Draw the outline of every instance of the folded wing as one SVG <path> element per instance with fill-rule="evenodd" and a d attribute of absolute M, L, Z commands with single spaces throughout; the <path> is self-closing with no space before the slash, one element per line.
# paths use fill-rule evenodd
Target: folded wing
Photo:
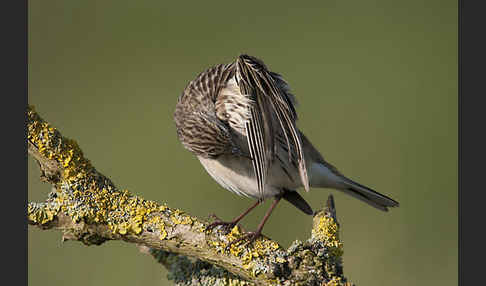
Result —
<path fill-rule="evenodd" d="M 248 95 L 254 103 L 250 108 L 250 119 L 246 124 L 247 138 L 250 154 L 253 159 L 253 165 L 258 184 L 258 189 L 262 198 L 269 166 L 273 160 L 276 149 L 276 134 L 282 133 L 287 143 L 289 159 L 297 158 L 301 180 L 306 190 L 309 191 L 309 186 L 307 173 L 301 139 L 296 125 L 297 115 L 294 107 L 293 98 L 282 87 L 283 80 L 276 74 L 268 70 L 262 61 L 247 55 L 240 55 L 236 61 L 236 79 L 239 87 L 242 94 Z"/>

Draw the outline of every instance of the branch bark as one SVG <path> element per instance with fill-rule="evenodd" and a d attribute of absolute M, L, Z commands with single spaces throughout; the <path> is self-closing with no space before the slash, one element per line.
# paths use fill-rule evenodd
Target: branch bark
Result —
<path fill-rule="evenodd" d="M 325 209 L 317 212 L 313 219 L 313 229 L 310 237 L 306 242 L 296 241 L 287 249 L 283 249 L 277 242 L 265 237 L 260 238 L 250 245 L 234 244 L 225 252 L 225 246 L 242 235 L 241 229 L 237 226 L 228 234 L 222 233 L 219 228 L 206 232 L 207 221 L 192 216 L 181 210 L 144 199 L 126 190 L 117 188 L 110 179 L 99 173 L 83 155 L 82 151 L 74 140 L 63 137 L 61 133 L 40 117 L 32 107 L 28 107 L 28 152 L 39 164 L 41 172 L 41 180 L 52 183 L 52 189 L 45 202 L 28 204 L 27 217 L 29 224 L 44 229 L 56 229 L 62 231 L 62 240 L 76 240 L 88 245 L 98 245 L 108 240 L 120 240 L 137 244 L 142 252 L 150 254 L 170 271 L 169 277 L 178 285 L 351 285 L 343 275 L 342 262 L 343 247 L 339 235 L 333 198 L 330 196 Z"/>

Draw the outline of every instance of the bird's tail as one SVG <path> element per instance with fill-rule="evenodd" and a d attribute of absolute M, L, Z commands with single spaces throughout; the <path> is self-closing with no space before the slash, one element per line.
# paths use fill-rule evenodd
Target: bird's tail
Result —
<path fill-rule="evenodd" d="M 362 201 L 382 211 L 388 211 L 388 207 L 395 207 L 399 206 L 399 203 L 392 199 L 352 180 L 347 178 L 338 172 L 336 168 L 329 164 L 322 161 L 322 163 L 313 162 L 310 169 L 311 185 L 313 187 L 337 189 Z"/>
<path fill-rule="evenodd" d="M 300 133 L 304 148 L 305 156 L 309 159 L 306 159 L 309 175 L 310 186 L 312 187 L 337 189 L 358 199 L 382 211 L 388 211 L 388 207 L 398 207 L 399 203 L 392 199 L 371 189 L 343 176 L 335 167 L 325 161 L 321 154 L 319 152 L 304 135 L 303 133 Z"/>
<path fill-rule="evenodd" d="M 350 195 L 378 209 L 384 211 L 388 211 L 388 207 L 398 207 L 399 203 L 396 201 L 367 187 L 360 184 L 349 179 L 344 177 L 343 182 L 344 187 L 339 189 L 345 193 Z"/>

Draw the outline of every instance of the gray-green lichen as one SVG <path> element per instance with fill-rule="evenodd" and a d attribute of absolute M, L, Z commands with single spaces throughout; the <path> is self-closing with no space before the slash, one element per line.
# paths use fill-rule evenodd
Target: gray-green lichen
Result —
<path fill-rule="evenodd" d="M 248 286 L 255 284 L 247 281 L 246 281 L 222 268 L 213 265 L 207 262 L 202 261 L 198 259 L 189 259 L 188 257 L 161 250 L 150 249 L 151 255 L 155 257 L 159 263 L 163 264 L 169 270 L 168 279 L 174 281 L 175 285 L 180 286 L 205 285 L 236 286 Z"/>

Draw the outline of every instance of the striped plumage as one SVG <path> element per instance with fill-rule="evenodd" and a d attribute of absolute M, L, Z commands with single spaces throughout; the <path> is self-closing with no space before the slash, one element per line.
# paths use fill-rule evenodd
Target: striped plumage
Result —
<path fill-rule="evenodd" d="M 295 108 L 295 98 L 290 92 L 289 86 L 279 74 L 269 71 L 262 61 L 252 56 L 240 55 L 234 62 L 215 66 L 206 70 L 189 83 L 178 100 L 174 116 L 179 139 L 186 149 L 194 153 L 211 176 L 221 185 L 230 191 L 257 199 L 257 203 L 252 208 L 268 197 L 277 198 L 253 238 L 259 235 L 262 227 L 273 208 L 281 198 L 286 199 L 307 214 L 313 214 L 312 209 L 295 190 L 302 186 L 307 192 L 310 187 L 334 188 L 345 192 L 385 212 L 388 207 L 398 206 L 397 202 L 345 177 L 334 167 L 327 163 L 306 137 L 296 127 L 297 114 Z M 227 224 L 234 226 L 246 213 Z"/>

